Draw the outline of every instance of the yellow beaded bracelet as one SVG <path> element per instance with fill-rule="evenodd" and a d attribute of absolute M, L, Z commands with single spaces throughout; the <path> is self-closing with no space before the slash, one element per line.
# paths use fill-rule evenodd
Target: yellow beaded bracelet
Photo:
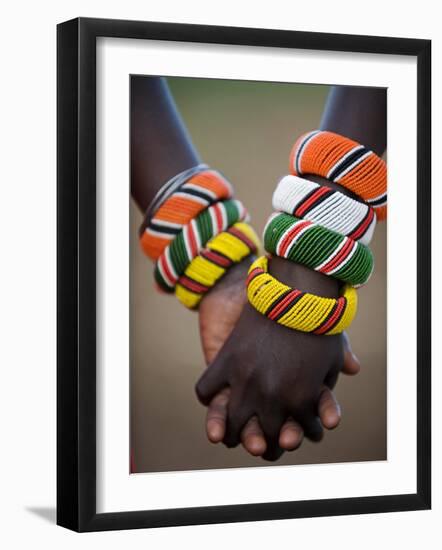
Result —
<path fill-rule="evenodd" d="M 175 288 L 175 294 L 182 304 L 191 309 L 196 309 L 204 295 L 213 287 L 232 265 L 238 263 L 251 254 L 256 252 L 260 245 L 259 240 L 253 229 L 247 223 L 239 222 L 233 225 L 227 230 L 214 237 L 200 254 L 192 260 L 179 280 Z"/>
<path fill-rule="evenodd" d="M 341 333 L 350 325 L 356 313 L 357 307 L 357 291 L 349 285 L 344 285 L 339 299 L 321 297 L 292 288 L 280 282 L 274 277 L 268 273 L 268 257 L 262 256 L 251 265 L 246 283 L 248 299 L 251 305 L 261 313 L 271 319 L 283 325 L 293 329 L 316 334 L 331 335 Z"/>

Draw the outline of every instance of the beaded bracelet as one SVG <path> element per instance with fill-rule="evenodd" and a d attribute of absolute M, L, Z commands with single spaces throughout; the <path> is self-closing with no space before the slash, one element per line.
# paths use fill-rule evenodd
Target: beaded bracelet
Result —
<path fill-rule="evenodd" d="M 209 166 L 205 164 L 199 164 L 177 174 L 167 181 L 158 191 L 150 203 L 146 211 L 143 223 L 141 227 L 140 232 L 147 226 L 153 215 L 167 199 L 183 185 L 187 181 L 192 177 L 201 172 L 208 170 Z"/>
<path fill-rule="evenodd" d="M 357 307 L 357 291 L 349 285 L 344 286 L 338 299 L 321 297 L 292 288 L 280 282 L 268 273 L 268 259 L 264 256 L 258 259 L 251 265 L 246 283 L 248 299 L 251 305 L 262 314 L 284 326 L 301 331 L 324 335 L 331 335 L 341 333 L 350 325 L 356 313 Z"/>
<path fill-rule="evenodd" d="M 315 130 L 300 137 L 295 143 L 290 154 L 290 170 L 293 175 L 312 174 L 324 177 L 345 187 L 360 197 L 368 204 L 374 208 L 379 220 L 385 219 L 387 214 L 387 172 L 385 162 L 373 152 L 355 141 L 332 132 Z"/>
<path fill-rule="evenodd" d="M 154 277 L 160 288 L 166 292 L 173 292 L 178 280 L 190 263 L 206 245 L 208 241 L 238 221 L 248 220 L 248 213 L 240 201 L 233 199 L 216 203 L 199 214 L 196 218 L 191 220 L 165 249 L 156 262 L 154 273 Z"/>
<path fill-rule="evenodd" d="M 272 203 L 274 209 L 301 218 L 309 220 L 326 228 L 337 232 L 365 245 L 370 243 L 376 224 L 376 215 L 371 207 L 366 204 L 353 199 L 340 192 L 296 176 L 288 175 L 281 179 L 274 192 Z"/>
<path fill-rule="evenodd" d="M 146 217 L 140 229 L 140 244 L 146 255 L 155 260 L 159 258 L 164 250 L 190 221 L 210 205 L 222 199 L 229 199 L 233 193 L 231 184 L 218 172 L 214 170 L 204 170 L 192 175 L 189 179 L 182 181 L 180 186 L 165 200 L 151 218 Z"/>
<path fill-rule="evenodd" d="M 175 294 L 182 304 L 191 309 L 197 308 L 202 298 L 223 276 L 231 266 L 238 263 L 251 254 L 256 253 L 260 243 L 255 231 L 246 223 L 238 222 L 212 239 L 197 257 L 193 259 L 179 279 L 175 289 Z"/>
<path fill-rule="evenodd" d="M 367 282 L 373 270 L 373 257 L 369 248 L 347 237 L 307 220 L 302 220 L 284 213 L 275 213 L 270 216 L 264 230 L 264 246 L 267 252 L 304 265 L 319 272 L 332 276 L 353 286 L 361 286 Z"/>

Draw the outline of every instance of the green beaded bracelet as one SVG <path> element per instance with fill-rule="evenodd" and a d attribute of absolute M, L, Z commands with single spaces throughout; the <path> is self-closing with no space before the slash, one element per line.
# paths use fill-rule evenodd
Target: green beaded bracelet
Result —
<path fill-rule="evenodd" d="M 374 262 L 371 250 L 366 246 L 343 235 L 307 220 L 300 219 L 284 213 L 274 213 L 270 217 L 264 230 L 264 245 L 267 252 L 304 265 L 319 272 L 332 276 L 355 287 L 365 284 L 370 277 L 373 270 Z"/>

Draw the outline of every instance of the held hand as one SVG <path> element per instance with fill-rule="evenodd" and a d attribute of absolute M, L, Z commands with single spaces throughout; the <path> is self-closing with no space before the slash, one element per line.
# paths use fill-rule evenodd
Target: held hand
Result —
<path fill-rule="evenodd" d="M 253 416 L 242 430 L 241 437 L 241 442 L 244 448 L 252 455 L 275 460 L 285 451 L 292 451 L 299 447 L 302 442 L 304 434 L 301 426 L 291 418 L 287 419 L 280 430 L 279 443 L 281 450 L 266 454 L 267 446 L 264 434 L 257 417 Z M 230 389 L 228 386 L 213 398 L 208 408 L 207 413 L 206 427 L 208 439 L 215 444 L 222 441 L 225 434 Z M 341 417 L 340 408 L 332 390 L 324 385 L 321 389 L 317 410 L 319 418 L 324 428 L 331 430 L 337 427 Z M 356 375 L 360 370 L 360 365 L 356 356 L 352 353 L 347 336 L 344 332 L 342 340 L 344 348 L 344 361 L 341 373 L 348 375 Z"/>
<path fill-rule="evenodd" d="M 246 301 L 244 282 L 248 266 L 246 261 L 233 270 L 202 302 L 200 308 L 200 330 L 205 359 L 208 364 L 212 361 L 232 331 Z M 220 367 L 226 363 L 226 351 L 222 350 L 214 365 L 209 368 L 203 376 L 198 385 L 201 390 L 200 397 L 206 405 L 210 403 L 207 416 L 207 428 L 208 438 L 215 443 L 221 441 L 233 431 L 230 422 L 226 433 L 227 410 L 234 411 L 229 385 L 227 381 L 226 366 Z M 299 423 L 284 415 L 286 421 L 278 434 L 279 448 L 275 443 L 276 436 L 272 437 L 273 443 L 268 447 L 257 416 L 253 415 L 237 428 L 236 441 L 241 430 L 240 438 L 247 451 L 254 455 L 261 455 L 265 453 L 265 458 L 277 458 L 285 450 L 293 450 L 302 442 L 303 431 Z M 310 417 L 315 419 L 314 424 L 319 435 L 322 430 L 316 418 L 317 413 L 324 427 L 332 429 L 339 423 L 340 410 L 332 392 L 325 386 L 320 386 L 314 402 L 315 414 L 311 413 Z M 246 316 L 251 316 L 251 329 L 257 322 L 264 334 L 273 328 L 273 323 L 266 325 L 268 321 L 248 306 L 241 323 L 246 333 L 249 320 Z M 343 373 L 356 374 L 359 370 L 359 363 L 350 350 L 346 339 L 339 337 L 341 349 L 344 343 L 344 362 Z M 241 336 L 242 343 L 235 344 L 230 341 L 226 344 L 228 350 L 240 349 L 245 342 Z M 339 367 L 335 367 L 332 375 L 326 379 L 331 386 L 337 378 Z M 293 335 L 293 331 L 276 325 L 274 329 L 281 329 L 284 333 L 288 331 L 286 338 Z M 211 391 L 207 393 L 207 380 L 212 380 Z M 289 348 L 296 357 L 293 340 Z M 240 390 L 232 385 L 235 396 Z M 302 337 L 313 337 L 298 333 Z M 256 340 L 252 339 L 253 347 Z"/>
<path fill-rule="evenodd" d="M 263 430 L 267 444 L 267 452 L 274 453 L 279 449 L 279 433 L 284 422 L 289 416 L 300 424 L 306 436 L 315 441 L 321 440 L 323 430 L 317 415 L 317 406 L 322 385 L 328 382 L 334 383 L 343 363 L 341 336 L 320 337 L 291 330 L 271 322 L 246 304 L 237 324 L 221 351 L 199 381 L 196 388 L 198 397 L 204 405 L 209 405 L 214 396 L 226 386 L 230 387 L 226 429 L 223 441 L 229 448 L 240 444 L 242 430 L 250 419 L 256 415 Z"/>

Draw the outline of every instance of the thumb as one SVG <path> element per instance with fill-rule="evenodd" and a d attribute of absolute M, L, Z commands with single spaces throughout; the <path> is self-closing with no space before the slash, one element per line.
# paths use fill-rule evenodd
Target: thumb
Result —
<path fill-rule="evenodd" d="M 221 355 L 217 357 L 213 363 L 205 370 L 197 382 L 195 388 L 196 394 L 199 400 L 203 405 L 208 406 L 214 396 L 227 386 L 227 366 Z"/>
<path fill-rule="evenodd" d="M 236 288 L 228 292 L 224 288 L 218 289 L 215 287 L 202 299 L 199 309 L 199 325 L 201 341 L 206 364 L 210 364 L 215 358 L 229 336 L 238 320 L 244 304 L 244 300 L 240 299 L 236 293 Z"/>
<path fill-rule="evenodd" d="M 343 334 L 343 342 L 344 360 L 342 370 L 343 373 L 349 375 L 354 375 L 359 373 L 360 369 L 360 363 L 357 357 L 352 351 L 349 338 L 345 331 Z"/>

